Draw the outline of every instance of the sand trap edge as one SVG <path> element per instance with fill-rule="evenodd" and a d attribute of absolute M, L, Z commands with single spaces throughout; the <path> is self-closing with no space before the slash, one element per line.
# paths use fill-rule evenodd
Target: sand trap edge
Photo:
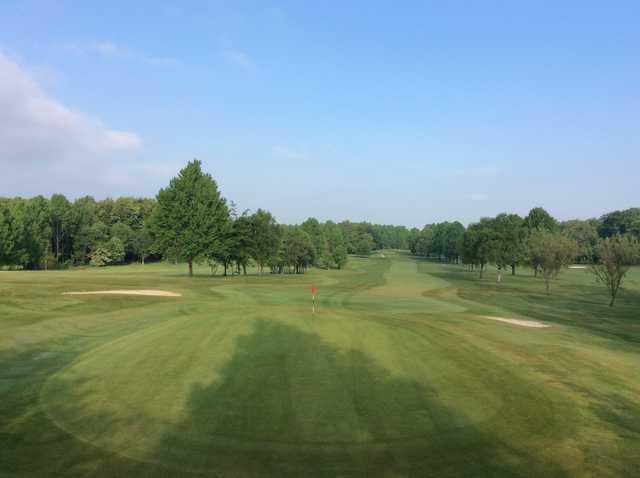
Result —
<path fill-rule="evenodd" d="M 166 297 L 180 297 L 181 294 L 169 291 L 153 290 L 106 290 L 102 291 L 89 291 L 67 292 L 62 293 L 62 295 L 132 295 L 143 296 Z"/>
<path fill-rule="evenodd" d="M 537 328 L 546 328 L 551 327 L 551 325 L 542 323 L 537 321 L 518 319 L 513 319 L 500 317 L 488 316 L 478 316 L 485 319 L 503 322 L 524 327 Z"/>

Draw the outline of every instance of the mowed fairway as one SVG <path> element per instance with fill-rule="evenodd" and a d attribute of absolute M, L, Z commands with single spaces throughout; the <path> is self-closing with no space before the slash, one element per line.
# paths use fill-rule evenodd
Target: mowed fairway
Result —
<path fill-rule="evenodd" d="M 626 289 L 613 309 L 608 308 L 606 293 L 584 270 L 566 270 L 552 286 L 553 296 L 544 296 L 544 283 L 525 272 L 496 286 L 492 270 L 482 282 L 459 266 L 417 261 L 403 253 L 384 253 L 384 257 L 352 258 L 344 271 L 313 270 L 305 275 L 210 277 L 204 267 L 190 280 L 184 266 L 156 264 L 51 272 L 0 272 L 0 476 L 176 476 L 198 474 L 220 476 L 640 476 L 640 270 L 630 271 Z M 112 289 L 153 289 L 180 293 L 179 297 L 107 295 L 61 295 L 70 291 L 102 291 Z M 487 319 L 482 316 L 533 320 L 549 324 L 550 328 L 530 328 Z M 311 314 L 310 287 L 313 282 L 319 288 L 318 313 Z"/>

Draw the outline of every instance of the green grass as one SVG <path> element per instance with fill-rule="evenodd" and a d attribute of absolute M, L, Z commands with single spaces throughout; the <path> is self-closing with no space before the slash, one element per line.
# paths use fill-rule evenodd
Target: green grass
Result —
<path fill-rule="evenodd" d="M 305 275 L 211 277 L 205 268 L 197 268 L 195 278 L 187 278 L 184 265 L 155 264 L 45 272 L 0 272 L 0 476 L 177 476 L 201 474 L 215 476 L 640 476 L 640 270 L 633 270 L 616 307 L 608 308 L 606 293 L 584 270 L 564 270 L 546 297 L 543 282 L 525 271 L 497 286 L 491 271 L 483 280 L 459 266 L 417 261 L 400 252 L 385 252 L 385 257 L 353 258 L 345 271 L 312 271 Z M 62 291 L 149 288 L 180 292 L 180 298 L 120 296 L 62 296 Z M 553 325 L 548 329 L 531 329 L 483 319 L 481 315 L 534 319 Z M 310 284 L 319 287 L 318 312 L 311 315 Z"/>

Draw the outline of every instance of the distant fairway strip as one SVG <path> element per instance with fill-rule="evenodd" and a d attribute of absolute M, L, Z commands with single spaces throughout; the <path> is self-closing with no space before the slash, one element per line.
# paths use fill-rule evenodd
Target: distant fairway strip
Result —
<path fill-rule="evenodd" d="M 181 294 L 169 291 L 153 290 L 106 290 L 102 291 L 88 291 L 66 292 L 62 293 L 62 295 L 129 295 L 146 296 L 169 297 L 180 297 Z"/>

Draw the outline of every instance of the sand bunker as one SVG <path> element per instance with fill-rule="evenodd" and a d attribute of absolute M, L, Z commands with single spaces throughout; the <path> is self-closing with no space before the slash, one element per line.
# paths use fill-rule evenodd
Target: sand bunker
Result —
<path fill-rule="evenodd" d="M 585 269 L 588 267 L 584 265 L 571 265 L 567 267 L 570 269 Z"/>
<path fill-rule="evenodd" d="M 503 322 L 526 327 L 539 328 L 546 328 L 551 326 L 549 325 L 535 321 L 519 319 L 515 319 L 499 317 L 491 316 L 480 316 L 483 318 Z"/>
<path fill-rule="evenodd" d="M 174 292 L 167 291 L 155 290 L 105 290 L 103 291 L 96 291 L 74 292 L 64 292 L 63 295 L 96 295 L 101 294 L 124 295 L 154 296 L 167 297 L 178 297 L 182 295 Z"/>

